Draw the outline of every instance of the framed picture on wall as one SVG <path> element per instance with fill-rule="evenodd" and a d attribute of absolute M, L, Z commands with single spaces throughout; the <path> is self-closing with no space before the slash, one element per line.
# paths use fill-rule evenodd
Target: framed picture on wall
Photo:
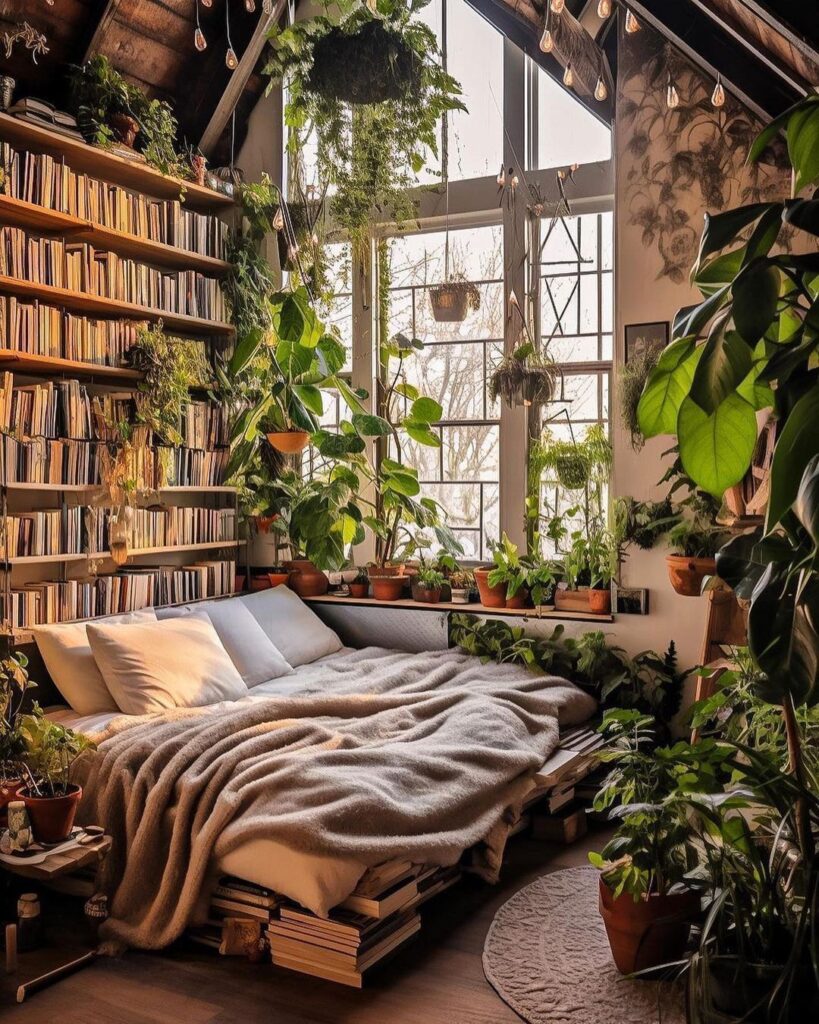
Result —
<path fill-rule="evenodd" d="M 669 322 L 661 322 L 632 324 L 625 327 L 625 362 L 628 363 L 652 351 L 656 356 L 669 342 Z"/>

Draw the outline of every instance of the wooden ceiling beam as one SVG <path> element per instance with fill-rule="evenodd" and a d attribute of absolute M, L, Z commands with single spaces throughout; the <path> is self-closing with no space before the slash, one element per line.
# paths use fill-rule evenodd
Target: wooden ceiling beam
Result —
<path fill-rule="evenodd" d="M 85 51 L 82 62 L 83 64 L 87 61 L 96 53 L 101 51 L 102 43 L 110 27 L 115 19 L 123 0 L 107 0 L 104 8 Z"/>
<path fill-rule="evenodd" d="M 276 0 L 270 14 L 262 13 L 251 38 L 241 56 L 237 67 L 230 77 L 227 88 L 221 97 L 200 139 L 199 148 L 205 156 L 209 156 L 220 139 L 247 84 L 253 73 L 266 44 L 269 31 L 279 20 L 286 7 L 286 0 Z"/>

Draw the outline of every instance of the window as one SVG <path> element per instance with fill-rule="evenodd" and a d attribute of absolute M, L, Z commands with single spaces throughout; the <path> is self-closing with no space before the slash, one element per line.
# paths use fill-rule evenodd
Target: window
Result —
<path fill-rule="evenodd" d="M 575 163 L 581 164 L 608 160 L 611 156 L 611 132 L 608 126 L 599 120 L 541 68 L 532 64 L 535 70 L 532 103 L 533 137 L 535 144 L 532 149 L 537 168 L 565 167 Z"/>
<path fill-rule="evenodd" d="M 424 343 L 424 349 L 409 356 L 404 363 L 405 380 L 442 405 L 443 417 L 437 428 L 442 443 L 439 449 L 406 442 L 404 457 L 418 468 L 424 494 L 437 500 L 447 511 L 451 525 L 469 559 L 484 559 L 487 555 L 487 541 L 499 538 L 499 407 L 488 402 L 487 379 L 503 350 L 502 228 L 498 226 L 450 231 L 448 260 L 445 234 L 439 232 L 391 238 L 387 250 L 390 268 L 389 337 L 401 332 Z M 429 288 L 446 280 L 446 263 L 477 285 L 480 296 L 479 310 L 470 312 L 462 323 L 438 323 L 433 316 Z"/>

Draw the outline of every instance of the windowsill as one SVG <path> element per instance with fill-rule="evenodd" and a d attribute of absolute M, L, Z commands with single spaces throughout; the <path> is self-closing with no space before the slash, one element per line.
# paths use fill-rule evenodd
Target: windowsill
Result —
<path fill-rule="evenodd" d="M 383 601 L 372 598 L 356 598 L 331 594 L 321 596 L 304 598 L 309 603 L 315 603 L 417 611 L 415 612 L 454 613 L 460 612 L 488 617 L 511 617 L 526 620 L 546 620 L 609 623 L 614 621 L 614 615 L 557 610 L 552 607 L 515 609 L 505 608 L 490 608 L 478 603 L 466 603 L 440 602 L 436 604 L 418 602 L 412 599 L 401 599 L 394 601 Z"/>

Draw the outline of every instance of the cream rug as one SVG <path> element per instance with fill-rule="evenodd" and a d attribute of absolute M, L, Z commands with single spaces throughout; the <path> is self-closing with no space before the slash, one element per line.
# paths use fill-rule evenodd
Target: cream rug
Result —
<path fill-rule="evenodd" d="M 598 872 L 592 867 L 566 869 L 543 876 L 514 895 L 497 912 L 486 939 L 482 961 L 486 977 L 504 1001 L 531 1024 L 684 1024 L 682 986 L 666 982 L 624 979 L 614 967 L 603 923 L 598 912 Z"/>

